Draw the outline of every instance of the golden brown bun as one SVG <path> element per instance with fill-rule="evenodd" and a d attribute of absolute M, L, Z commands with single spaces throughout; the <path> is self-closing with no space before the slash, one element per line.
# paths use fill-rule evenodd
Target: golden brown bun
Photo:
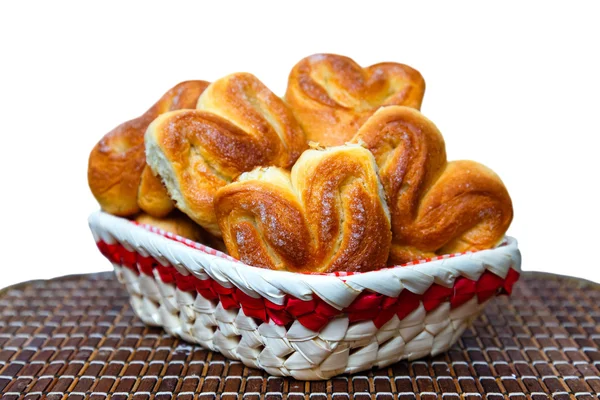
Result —
<path fill-rule="evenodd" d="M 366 68 L 362 68 L 350 58 L 332 54 L 315 54 L 300 61 L 292 70 L 289 76 L 287 91 L 284 97 L 310 141 L 318 142 L 324 146 L 340 145 L 351 139 L 363 123 L 381 106 L 394 105 L 403 105 L 419 109 L 424 95 L 425 83 L 419 72 L 406 65 L 388 62 L 376 64 Z"/>
<path fill-rule="evenodd" d="M 146 135 L 146 148 L 147 162 L 153 170 L 160 175 L 177 207 L 212 234 L 220 236 L 220 232 L 214 211 L 213 198 L 218 188 L 230 182 L 243 172 L 251 170 L 257 166 L 277 166 L 289 169 L 306 146 L 305 137 L 291 113 L 283 102 L 251 74 L 237 73 L 218 80 L 211 84 L 199 98 L 197 110 L 174 111 L 159 116 L 148 128 Z"/>
<path fill-rule="evenodd" d="M 176 210 L 174 212 L 163 218 L 157 218 L 143 213 L 135 217 L 135 221 L 140 224 L 146 224 L 183 237 L 199 243 L 205 243 L 210 235 L 199 226 L 196 224 L 184 214 Z"/>
<path fill-rule="evenodd" d="M 291 173 L 279 168 L 260 168 L 240 176 L 239 180 L 220 189 L 215 199 L 215 206 L 224 241 L 231 255 L 248 264 L 264 268 L 305 272 L 368 271 L 386 266 L 391 239 L 390 220 L 381 185 L 377 176 L 375 160 L 370 152 L 362 147 L 354 145 L 346 145 L 320 150 L 313 149 L 305 151 L 292 168 Z"/>
<path fill-rule="evenodd" d="M 171 199 L 159 176 L 155 175 L 147 164 L 143 171 L 139 187 L 138 198 L 138 204 L 140 208 L 147 213 L 155 217 L 160 218 L 167 216 L 175 207 L 174 203 Z"/>
<path fill-rule="evenodd" d="M 115 215 L 126 216 L 133 215 L 140 211 L 140 207 L 138 203 L 138 195 L 143 198 L 146 194 L 145 190 L 140 190 L 140 182 L 146 163 L 144 150 L 144 134 L 148 125 L 159 115 L 167 111 L 188 108 L 195 108 L 197 100 L 209 83 L 204 81 L 187 81 L 179 84 L 171 89 L 143 115 L 120 125 L 104 136 L 91 152 L 88 167 L 88 182 L 91 190 L 103 210 Z M 154 187 L 150 196 L 156 196 Z M 146 212 L 154 212 L 151 207 Z"/>
<path fill-rule="evenodd" d="M 392 106 L 379 109 L 363 126 L 352 141 L 364 144 L 374 155 L 379 166 L 379 175 L 387 196 L 391 214 L 393 237 L 390 263 L 398 264 L 442 254 L 492 248 L 502 239 L 512 220 L 513 212 L 511 199 L 503 183 L 495 173 L 486 167 L 473 161 L 461 161 L 447 162 L 444 141 L 436 126 L 418 111 L 407 107 Z"/>
<path fill-rule="evenodd" d="M 147 214 L 141 213 L 135 217 L 135 221 L 140 224 L 144 224 L 156 227 L 199 243 L 206 245 L 227 254 L 227 250 L 222 240 L 208 233 L 184 214 L 178 210 L 173 210 L 167 217 L 158 218 Z"/>

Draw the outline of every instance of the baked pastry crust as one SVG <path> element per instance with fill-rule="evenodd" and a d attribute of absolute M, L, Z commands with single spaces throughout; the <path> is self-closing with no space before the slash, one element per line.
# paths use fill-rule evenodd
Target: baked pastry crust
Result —
<path fill-rule="evenodd" d="M 158 185 L 145 185 L 140 189 L 140 184 L 146 164 L 144 141 L 144 135 L 147 127 L 157 116 L 167 111 L 188 108 L 194 108 L 200 95 L 210 83 L 203 81 L 187 81 L 178 84 L 167 92 L 147 111 L 141 116 L 120 125 L 105 135 L 93 149 L 89 157 L 88 168 L 88 184 L 93 194 L 103 210 L 112 214 L 120 216 L 130 216 L 138 213 L 141 209 L 158 217 L 165 216 L 164 203 L 159 203 L 143 198 L 147 197 L 154 198 L 165 195 L 165 189 Z M 159 205 L 158 209 L 153 208 L 155 204 Z"/>
<path fill-rule="evenodd" d="M 284 103 L 253 75 L 246 73 L 240 73 L 227 76 L 212 83 L 199 98 L 196 110 L 173 111 L 159 116 L 149 126 L 145 135 L 147 161 L 153 171 L 161 177 L 177 207 L 213 235 L 221 236 L 214 210 L 213 201 L 217 189 L 234 180 L 239 174 L 259 166 L 275 166 L 289 168 L 306 147 L 305 136 L 291 113 Z"/>
<path fill-rule="evenodd" d="M 419 109 L 424 95 L 425 83 L 420 73 L 409 66 L 397 63 L 385 62 L 363 68 L 350 58 L 332 54 L 316 54 L 303 59 L 294 66 L 289 76 L 285 98 L 307 136 L 308 140 L 317 142 L 324 146 L 340 145 L 350 140 L 365 121 L 381 106 L 402 105 Z"/>
<path fill-rule="evenodd" d="M 248 264 L 265 268 L 307 272 L 366 271 L 380 268 L 386 265 L 391 238 L 390 219 L 382 188 L 376 173 L 377 169 L 373 155 L 361 146 L 346 145 L 324 149 L 313 149 L 305 151 L 292 168 L 291 173 L 279 168 L 260 168 L 244 174 L 235 182 L 220 189 L 215 199 L 215 207 L 225 243 L 231 255 Z"/>
<path fill-rule="evenodd" d="M 436 255 L 492 248 L 501 241 L 512 220 L 513 212 L 511 199 L 502 181 L 491 169 L 473 161 L 459 161 L 447 162 L 444 139 L 435 125 L 417 110 L 400 106 L 390 106 L 378 110 L 361 128 L 353 140 L 354 143 L 361 143 L 373 153 L 379 167 L 379 175 L 386 193 L 391 214 L 393 237 L 389 263 L 399 264 Z"/>
<path fill-rule="evenodd" d="M 155 174 L 148 165 L 145 165 L 141 178 L 138 193 L 138 204 L 141 209 L 146 212 L 157 218 L 165 217 L 175 209 L 174 203 L 170 197 L 159 176 Z"/>
<path fill-rule="evenodd" d="M 209 234 L 196 224 L 184 214 L 176 210 L 165 217 L 159 218 L 143 213 L 138 214 L 134 219 L 137 223 L 152 226 L 182 237 L 186 238 L 198 243 L 205 243 L 210 238 Z"/>

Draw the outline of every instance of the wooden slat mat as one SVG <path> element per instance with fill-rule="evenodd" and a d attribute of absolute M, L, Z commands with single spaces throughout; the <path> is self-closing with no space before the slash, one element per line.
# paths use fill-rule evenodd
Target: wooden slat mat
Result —
<path fill-rule="evenodd" d="M 600 286 L 580 280 L 539 273 L 526 273 L 517 285 L 511 298 L 501 297 L 489 304 L 485 313 L 448 353 L 433 358 L 395 364 L 389 368 L 336 378 L 326 382 L 305 382 L 269 376 L 211 352 L 168 336 L 160 329 L 147 327 L 133 314 L 125 291 L 110 272 L 19 284 L 0 293 L 0 393 L 3 399 L 106 399 L 165 399 L 334 400 L 488 399 L 599 399 L 600 392 Z"/>

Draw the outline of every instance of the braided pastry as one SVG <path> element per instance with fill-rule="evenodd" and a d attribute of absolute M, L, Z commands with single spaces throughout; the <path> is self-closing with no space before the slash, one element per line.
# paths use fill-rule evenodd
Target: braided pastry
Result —
<path fill-rule="evenodd" d="M 199 98 L 196 110 L 173 111 L 162 115 L 152 122 L 146 133 L 146 150 L 147 162 L 153 170 L 160 175 L 177 207 L 212 234 L 221 235 L 214 212 L 213 199 L 218 188 L 230 182 L 240 174 L 259 166 L 277 166 L 289 169 L 307 144 L 303 133 L 286 105 L 254 76 L 246 73 L 237 73 L 218 80 L 211 84 Z"/>
<path fill-rule="evenodd" d="M 444 141 L 436 126 L 418 111 L 407 107 L 393 106 L 379 109 L 361 128 L 353 140 L 366 146 L 374 155 L 379 166 L 379 175 L 387 196 L 391 214 L 393 237 L 389 262 L 399 264 L 436 255 L 492 248 L 502 239 L 512 219 L 513 213 L 511 200 L 505 186 L 497 175 L 485 166 L 472 161 L 461 161 L 447 162 Z"/>
<path fill-rule="evenodd" d="M 88 168 L 88 183 L 93 194 L 103 210 L 115 215 L 128 216 L 138 213 L 141 209 L 157 217 L 165 216 L 173 207 L 162 184 L 153 177 L 150 170 L 146 169 L 146 160 L 144 146 L 144 134 L 148 125 L 159 115 L 167 111 L 185 108 L 195 108 L 199 96 L 209 84 L 204 81 L 187 81 L 177 85 L 164 94 L 148 111 L 138 118 L 125 122 L 106 134 L 94 148 L 90 154 Z"/>
<path fill-rule="evenodd" d="M 331 54 L 317 54 L 303 59 L 290 72 L 285 98 L 310 141 L 318 142 L 324 146 L 340 145 L 351 139 L 360 127 L 380 106 L 401 105 L 420 108 L 426 84 L 419 72 L 405 65 L 396 63 L 379 63 L 366 68 L 361 67 L 349 58 Z"/>
<path fill-rule="evenodd" d="M 307 272 L 364 271 L 376 269 L 386 265 L 391 238 L 390 219 L 382 188 L 376 173 L 375 160 L 369 151 L 358 145 L 346 145 L 319 150 L 314 149 L 305 151 L 292 168 L 291 173 L 279 168 L 259 168 L 240 176 L 239 180 L 220 189 L 215 199 L 215 207 L 225 243 L 231 255 L 248 264 L 265 268 Z"/>

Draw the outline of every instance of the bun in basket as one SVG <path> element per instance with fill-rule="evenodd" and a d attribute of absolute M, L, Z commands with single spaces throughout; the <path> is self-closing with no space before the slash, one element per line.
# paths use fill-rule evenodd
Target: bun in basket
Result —
<path fill-rule="evenodd" d="M 291 167 L 306 146 L 305 136 L 291 113 L 284 103 L 253 75 L 239 72 L 213 82 L 199 98 L 197 110 L 172 111 L 159 116 L 149 126 L 145 136 L 147 161 L 153 171 L 159 174 L 176 206 L 196 222 L 211 233 L 220 236 L 220 232 L 213 207 L 213 200 L 217 190 L 233 180 L 240 174 L 259 166 Z"/>
<path fill-rule="evenodd" d="M 158 218 L 165 217 L 174 210 L 175 206 L 173 201 L 169 196 L 159 176 L 155 175 L 154 173 L 148 165 L 146 165 L 143 170 L 138 191 L 138 204 L 141 209 L 148 212 L 153 216 Z"/>
<path fill-rule="evenodd" d="M 183 213 L 178 210 L 175 210 L 165 217 L 159 218 L 143 213 L 136 216 L 135 221 L 139 224 L 161 229 L 165 231 L 191 240 L 198 243 L 204 244 L 222 252 L 227 254 L 227 250 L 222 240 L 208 233 Z"/>
<path fill-rule="evenodd" d="M 324 146 L 340 145 L 350 140 L 361 126 L 380 106 L 403 105 L 419 109 L 424 95 L 425 83 L 420 73 L 407 65 L 388 62 L 376 64 L 366 68 L 362 68 L 350 58 L 332 54 L 316 54 L 305 58 L 295 65 L 290 73 L 285 98 L 310 141 L 317 142 Z"/>
<path fill-rule="evenodd" d="M 379 175 L 386 193 L 391 214 L 393 237 L 390 259 L 391 263 L 400 264 L 437 255 L 486 249 L 494 247 L 501 241 L 512 220 L 513 212 L 511 199 L 503 183 L 497 175 L 487 167 L 473 161 L 461 161 L 447 162 L 444 139 L 435 125 L 418 111 L 407 107 L 392 106 L 379 109 L 360 129 L 352 142 L 364 144 L 374 155 L 379 167 Z"/>
<path fill-rule="evenodd" d="M 148 179 L 152 179 L 145 170 L 146 162 L 144 143 L 144 135 L 147 127 L 157 116 L 167 111 L 186 108 L 195 108 L 198 98 L 209 83 L 204 81 L 186 81 L 175 86 L 162 96 L 160 100 L 141 116 L 120 125 L 104 136 L 93 149 L 89 157 L 88 172 L 88 181 L 90 189 L 103 210 L 112 214 L 120 216 L 130 216 L 138 213 L 141 209 L 150 214 L 160 217 L 165 216 L 172 208 L 172 204 L 165 200 L 166 193 L 162 185 L 151 184 L 140 186 L 143 174 Z M 152 200 L 158 198 L 163 199 L 159 201 Z"/>
<path fill-rule="evenodd" d="M 291 173 L 279 168 L 259 168 L 240 176 L 239 180 L 220 189 L 215 199 L 215 208 L 225 243 L 231 255 L 245 263 L 259 267 L 304 272 L 366 271 L 385 267 L 388 256 L 391 238 L 390 219 L 373 154 L 359 145 L 346 145 L 324 149 L 313 149 L 305 151 L 292 168 Z"/>
<path fill-rule="evenodd" d="M 154 217 L 148 214 L 142 213 L 135 217 L 135 221 L 140 224 L 147 225 L 164 230 L 165 231 L 191 240 L 200 243 L 205 243 L 209 236 L 201 227 L 196 224 L 184 214 L 176 210 L 169 215 L 169 216 L 161 218 Z"/>

